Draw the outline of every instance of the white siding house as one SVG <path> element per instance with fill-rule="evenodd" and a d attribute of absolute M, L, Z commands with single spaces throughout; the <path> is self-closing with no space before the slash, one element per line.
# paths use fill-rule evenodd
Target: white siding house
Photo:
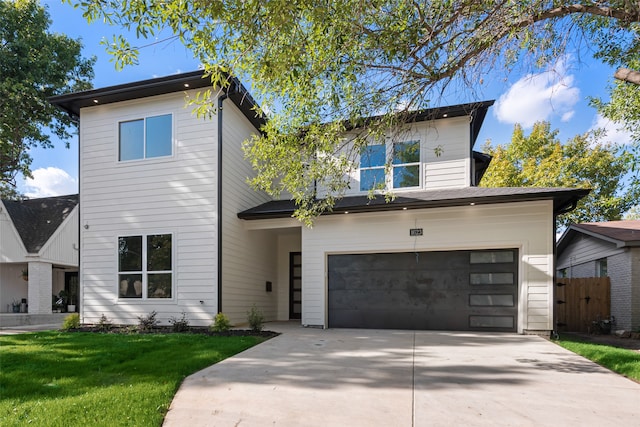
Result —
<path fill-rule="evenodd" d="M 586 194 L 585 190 L 537 188 L 488 189 L 476 187 L 491 158 L 472 149 L 491 101 L 440 108 L 417 113 L 411 123 L 389 131 L 389 137 L 362 150 L 348 193 L 331 212 L 318 218 L 312 228 L 306 228 L 291 217 L 295 207 L 291 200 L 272 200 L 245 184 L 253 173 L 241 150 L 242 142 L 260 130 L 261 120 L 250 110 L 254 103 L 239 84 L 216 102 L 224 107 L 212 120 L 196 117 L 185 103 L 185 95 L 191 97 L 208 83 L 196 72 L 56 97 L 51 102 L 80 118 L 81 261 L 82 321 L 95 323 L 103 313 L 117 323 L 136 323 L 137 317 L 156 310 L 162 323 L 185 312 L 192 324 L 207 325 L 218 311 L 226 312 L 234 323 L 246 322 L 246 311 L 255 304 L 269 320 L 301 319 L 301 325 L 323 327 L 363 327 L 513 331 L 550 331 L 553 327 L 554 217 Z M 371 188 L 392 190 L 397 197 L 387 204 L 383 197 L 367 198 Z"/>
<path fill-rule="evenodd" d="M 54 310 L 67 311 L 67 304 L 76 306 L 78 260 L 78 195 L 72 195 L 15 201 L 9 200 L 0 200 L 0 312 L 11 314 L 0 316 L 2 326 L 14 326 L 52 320 L 50 316 L 54 308 L 54 296 L 58 296 L 60 291 L 71 292 L 73 301 L 66 300 Z M 13 316 L 19 312 L 22 316 Z"/>

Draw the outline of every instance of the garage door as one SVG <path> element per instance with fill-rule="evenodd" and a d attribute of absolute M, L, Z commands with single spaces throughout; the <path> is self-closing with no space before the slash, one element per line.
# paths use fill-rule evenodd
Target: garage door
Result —
<path fill-rule="evenodd" d="M 517 250 L 502 250 L 392 253 L 328 255 L 328 305 L 329 327 L 436 330 L 474 330 L 515 331 L 517 327 Z"/>

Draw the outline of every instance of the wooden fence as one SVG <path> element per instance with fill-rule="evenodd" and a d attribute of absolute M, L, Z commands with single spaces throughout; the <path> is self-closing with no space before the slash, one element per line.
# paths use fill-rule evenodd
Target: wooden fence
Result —
<path fill-rule="evenodd" d="M 597 326 L 593 322 L 610 318 L 610 277 L 596 277 L 594 278 L 558 278 L 556 282 L 556 324 L 558 332 L 582 332 L 587 333 L 596 332 Z"/>

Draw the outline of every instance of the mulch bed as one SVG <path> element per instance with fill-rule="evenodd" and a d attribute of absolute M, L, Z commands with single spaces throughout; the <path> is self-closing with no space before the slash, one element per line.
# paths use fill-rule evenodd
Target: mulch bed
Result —
<path fill-rule="evenodd" d="M 190 326 L 187 330 L 181 331 L 177 331 L 171 326 L 158 326 L 147 329 L 141 329 L 134 325 L 113 325 L 109 327 L 103 327 L 96 325 L 84 325 L 78 328 L 73 328 L 66 331 L 71 332 L 87 332 L 117 334 L 168 334 L 175 333 L 198 334 L 212 336 L 254 336 L 267 338 L 271 338 L 280 335 L 280 333 L 266 330 L 259 331 L 255 331 L 248 329 L 232 329 L 222 332 L 216 332 L 212 331 L 207 327 Z"/>

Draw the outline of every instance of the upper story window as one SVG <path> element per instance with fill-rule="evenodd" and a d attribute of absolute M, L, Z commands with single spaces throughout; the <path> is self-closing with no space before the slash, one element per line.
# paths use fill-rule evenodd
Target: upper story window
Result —
<path fill-rule="evenodd" d="M 411 141 L 409 142 L 394 143 L 393 148 L 393 188 L 397 188 L 416 187 L 420 185 L 420 145 L 419 141 Z"/>
<path fill-rule="evenodd" d="M 166 115 L 152 116 L 141 119 L 119 122 L 119 160 L 123 161 L 145 159 L 172 155 L 172 114 L 166 114 Z"/>
<path fill-rule="evenodd" d="M 373 189 L 381 189 L 385 188 L 385 174 L 386 152 L 386 148 L 384 144 L 379 144 L 375 145 L 369 145 L 363 148 L 361 152 L 360 167 L 360 191 L 367 191 Z"/>
<path fill-rule="evenodd" d="M 409 141 L 405 142 L 393 143 L 392 148 L 392 157 L 387 160 L 387 154 L 386 145 L 382 144 L 370 145 L 363 148 L 361 152 L 360 163 L 360 191 L 368 191 L 374 189 L 383 189 L 387 187 L 388 182 L 392 188 L 403 188 L 418 187 L 420 184 L 420 141 Z M 388 169 L 390 172 L 390 177 L 385 176 Z M 391 168 L 386 168 L 387 163 L 391 164 Z"/>
<path fill-rule="evenodd" d="M 118 242 L 118 272 L 119 298 L 151 299 L 172 297 L 172 234 L 157 234 L 155 235 L 142 235 L 119 237 Z"/>

